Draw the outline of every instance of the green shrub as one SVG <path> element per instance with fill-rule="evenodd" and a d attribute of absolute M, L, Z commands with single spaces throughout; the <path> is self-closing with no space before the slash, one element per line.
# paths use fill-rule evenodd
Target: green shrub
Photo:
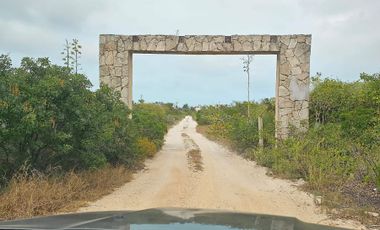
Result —
<path fill-rule="evenodd" d="M 231 105 L 205 106 L 197 113 L 196 118 L 200 125 L 207 124 L 211 135 L 227 139 L 241 152 L 247 152 L 247 156 L 255 160 L 260 164 L 271 168 L 275 174 L 288 178 L 298 179 L 303 178 L 308 181 L 311 188 L 317 190 L 339 188 L 352 179 L 359 180 L 363 183 L 379 184 L 380 147 L 380 74 L 368 74 L 362 73 L 359 81 L 347 82 L 331 79 L 313 78 L 313 87 L 310 97 L 310 127 L 306 133 L 299 133 L 295 132 L 286 140 L 276 142 L 274 138 L 274 99 L 266 99 L 258 103 L 251 103 L 251 117 L 247 119 L 247 103 L 235 103 Z M 264 129 L 262 133 L 258 133 L 257 126 L 257 116 L 263 117 L 264 123 Z M 258 147 L 258 141 L 260 136 L 264 138 L 264 148 Z"/>
<path fill-rule="evenodd" d="M 133 167 L 141 162 L 148 155 L 152 155 L 153 148 L 140 152 L 137 144 L 142 138 L 146 138 L 155 145 L 155 150 L 161 147 L 169 123 L 172 124 L 177 119 L 183 116 L 183 112 L 169 104 L 137 104 L 132 112 L 120 100 L 120 94 L 103 85 L 94 92 L 90 90 L 91 83 L 84 75 L 71 73 L 67 68 L 51 64 L 47 58 L 32 59 L 24 57 L 19 68 L 12 68 L 10 57 L 1 54 L 0 59 L 0 169 L 1 178 L 0 185 L 6 183 L 19 168 L 25 164 L 42 172 L 57 167 L 64 171 L 94 169 L 103 167 L 108 164 L 115 165 L 123 164 L 129 167 Z M 134 117 L 130 119 L 131 113 Z"/>
<path fill-rule="evenodd" d="M 155 144 L 147 138 L 145 137 L 143 138 L 139 138 L 136 143 L 137 149 L 138 153 L 145 157 L 153 157 L 157 151 L 157 148 Z"/>
<path fill-rule="evenodd" d="M 139 137 L 146 137 L 150 140 L 153 141 L 158 150 L 163 144 L 164 136 L 166 133 L 168 128 L 168 124 L 166 123 L 165 112 L 164 108 L 162 106 L 154 104 L 145 104 L 143 103 L 135 105 L 133 111 L 132 116 L 132 120 L 136 129 L 139 133 Z"/>
<path fill-rule="evenodd" d="M 258 144 L 260 136 L 264 138 L 264 145 L 269 146 L 274 140 L 274 131 L 275 127 L 274 122 L 274 99 L 266 99 L 259 103 L 253 102 L 250 103 L 250 118 L 247 117 L 247 103 L 236 103 L 229 105 L 207 106 L 202 107 L 197 113 L 196 118 L 199 125 L 209 125 L 209 133 L 214 136 L 230 140 L 235 147 L 242 152 L 244 152 L 251 148 L 256 148 Z M 263 119 L 264 126 L 261 134 L 258 129 L 258 118 L 260 115 Z"/>
<path fill-rule="evenodd" d="M 340 186 L 355 172 L 356 166 L 356 160 L 354 156 L 354 148 L 343 140 L 339 132 L 339 126 L 335 125 L 328 125 L 310 129 L 308 133 L 291 137 L 284 141 L 278 143 L 277 147 L 251 150 L 250 156 L 260 164 L 271 168 L 275 174 L 280 175 L 287 178 L 294 179 L 304 178 L 312 189 L 319 190 L 326 188 Z"/>

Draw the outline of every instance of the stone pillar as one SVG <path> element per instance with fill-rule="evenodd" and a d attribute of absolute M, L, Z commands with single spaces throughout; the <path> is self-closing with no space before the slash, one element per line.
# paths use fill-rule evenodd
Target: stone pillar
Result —
<path fill-rule="evenodd" d="M 278 55 L 277 81 L 276 94 L 276 137 L 279 139 L 286 139 L 292 130 L 305 131 L 308 127 L 309 111 L 308 107 L 309 93 L 310 56 L 311 48 L 311 36 L 286 35 L 280 37 L 280 52 Z"/>
<path fill-rule="evenodd" d="M 100 84 L 103 85 L 104 84 L 108 86 L 121 94 L 121 100 L 131 108 L 132 106 L 132 52 L 125 48 L 125 43 L 120 36 L 114 36 L 100 35 L 99 58 L 99 66 Z M 131 43 L 127 41 L 126 43 Z"/>

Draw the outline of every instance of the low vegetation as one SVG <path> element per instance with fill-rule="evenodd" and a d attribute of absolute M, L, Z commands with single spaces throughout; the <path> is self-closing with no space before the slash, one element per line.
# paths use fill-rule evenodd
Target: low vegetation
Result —
<path fill-rule="evenodd" d="M 294 129 L 291 137 L 283 141 L 274 141 L 274 100 L 264 100 L 260 103 L 252 103 L 251 107 L 254 112 L 249 119 L 247 118 L 246 103 L 237 103 L 230 105 L 223 105 L 203 107 L 196 115 L 198 123 L 207 127 L 207 132 L 210 136 L 228 141 L 234 148 L 239 150 L 247 157 L 256 161 L 263 166 L 269 167 L 274 175 L 291 179 L 303 179 L 307 182 L 306 187 L 315 194 L 322 196 L 322 205 L 335 212 L 339 209 L 339 215 L 354 217 L 369 223 L 379 223 L 379 218 L 372 215 L 368 215 L 369 211 L 380 213 L 380 74 L 361 74 L 360 80 L 348 83 L 337 80 L 317 77 L 313 78 L 310 99 L 310 127 L 306 133 L 297 133 Z M 258 133 L 257 122 L 258 115 L 264 118 L 264 128 L 262 132 Z M 258 143 L 260 136 L 264 141 L 264 146 L 260 147 Z"/>
<path fill-rule="evenodd" d="M 168 127 L 184 115 L 183 111 L 170 104 L 157 103 L 149 104 L 141 102 L 134 105 L 132 111 L 119 100 L 120 95 L 103 85 L 97 91 L 90 91 L 91 83 L 84 75 L 73 73 L 72 69 L 52 64 L 47 58 L 32 59 L 28 58 L 22 59 L 20 67 L 13 67 L 11 60 L 7 55 L 0 55 L 0 218 L 13 218 L 47 214 L 73 207 L 85 197 L 98 197 L 127 181 L 131 170 L 138 168 L 142 165 L 145 158 L 153 156 L 162 146 Z"/>
<path fill-rule="evenodd" d="M 196 119 L 199 125 L 208 127 L 207 132 L 213 136 L 220 139 L 227 139 L 232 147 L 241 151 L 244 152 L 248 149 L 257 147 L 259 142 L 260 137 L 263 137 L 265 146 L 270 146 L 274 145 L 274 132 L 275 126 L 274 121 L 275 103 L 273 99 L 266 99 L 259 103 L 250 102 L 250 119 L 247 118 L 247 103 L 235 103 L 231 105 L 204 106 L 196 115 Z M 257 121 L 259 116 L 262 118 L 265 125 L 260 134 L 258 131 L 258 123 Z"/>

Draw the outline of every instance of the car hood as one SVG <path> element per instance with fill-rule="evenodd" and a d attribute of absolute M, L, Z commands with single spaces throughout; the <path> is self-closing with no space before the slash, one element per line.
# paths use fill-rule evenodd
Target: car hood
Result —
<path fill-rule="evenodd" d="M 66 214 L 10 221 L 6 221 L 0 222 L 0 229 L 126 229 L 130 230 L 139 229 L 205 229 L 209 230 L 238 229 L 273 230 L 332 230 L 343 228 L 338 228 L 307 223 L 300 221 L 296 218 L 257 214 L 222 211 L 195 209 L 164 208 L 160 209 L 149 209 L 138 211 L 118 211 L 96 212 Z"/>

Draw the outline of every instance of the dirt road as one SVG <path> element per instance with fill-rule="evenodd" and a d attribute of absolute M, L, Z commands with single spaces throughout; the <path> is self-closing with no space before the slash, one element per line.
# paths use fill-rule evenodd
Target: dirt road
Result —
<path fill-rule="evenodd" d="M 265 168 L 258 166 L 254 162 L 246 160 L 236 154 L 213 142 L 196 132 L 196 123 L 191 117 L 187 117 L 169 131 L 166 137 L 166 142 L 162 150 L 151 160 L 147 160 L 146 169 L 136 174 L 133 180 L 110 194 L 82 209 L 79 211 L 126 210 L 137 210 L 156 207 L 175 207 L 198 208 L 232 210 L 248 212 L 261 213 L 296 217 L 304 221 L 359 229 L 359 225 L 353 222 L 330 220 L 315 206 L 313 196 L 299 190 L 296 183 L 267 176 Z M 188 158 L 188 151 L 192 148 L 200 148 L 202 171 L 194 171 Z"/>

